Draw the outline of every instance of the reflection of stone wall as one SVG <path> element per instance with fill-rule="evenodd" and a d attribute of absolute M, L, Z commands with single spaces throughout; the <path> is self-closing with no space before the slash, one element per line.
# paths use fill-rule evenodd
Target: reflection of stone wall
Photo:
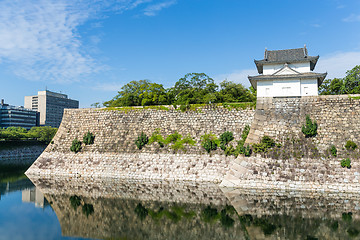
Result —
<path fill-rule="evenodd" d="M 101 239 L 109 238 L 116 239 L 165 239 L 181 239 L 185 240 L 192 239 L 243 239 L 241 229 L 238 222 L 230 229 L 224 229 L 219 221 L 212 223 L 206 223 L 201 220 L 201 211 L 207 205 L 197 204 L 178 204 L 162 202 L 142 202 L 137 200 L 133 200 L 106 198 L 83 198 L 82 200 L 88 204 L 92 204 L 95 212 L 87 217 L 82 211 L 81 206 L 74 210 L 69 201 L 70 195 L 46 195 L 47 200 L 52 203 L 52 207 L 57 215 L 64 236 L 74 236 Z M 164 216 L 157 220 L 148 215 L 143 220 L 135 213 L 135 209 L 139 203 L 149 209 L 153 209 L 157 211 L 161 208 L 167 211 L 171 211 L 175 207 L 183 210 L 188 213 L 191 212 L 195 215 L 187 218 L 182 216 L 180 219 Z M 220 211 L 223 208 L 218 207 Z"/>
<path fill-rule="evenodd" d="M 98 198 L 96 197 L 111 198 L 136 199 L 142 201 L 158 201 L 173 202 L 194 203 L 198 203 L 216 205 L 224 205 L 229 204 L 228 200 L 223 194 L 217 184 L 207 183 L 202 183 L 191 181 L 184 181 L 130 180 L 119 180 L 111 178 L 50 178 L 36 177 L 32 176 L 31 180 L 37 188 L 41 189 L 44 194 L 55 194 L 80 195 L 89 198 Z"/>
<path fill-rule="evenodd" d="M 44 150 L 47 147 L 44 145 L 32 145 L 34 146 L 28 145 L 30 146 L 24 145 L 26 146 L 13 147 L 9 149 L 0 149 L 0 164 L 6 164 L 25 165 L 29 165 L 33 163 L 40 155 Z"/>
<path fill-rule="evenodd" d="M 93 182 L 83 179 L 41 179 L 32 179 L 37 187 L 41 189 L 59 219 L 63 235 L 93 238 L 134 239 L 250 239 L 306 239 L 310 237 L 321 239 L 350 239 L 350 234 L 359 230 L 360 208 L 360 203 L 358 195 L 352 194 L 334 194 L 314 192 L 257 191 L 246 189 L 224 189 L 224 194 L 214 185 L 208 185 L 191 182 L 174 182 L 168 183 L 155 181 L 151 182 L 118 182 L 111 179 L 98 179 Z M 213 209 L 217 209 L 218 216 L 206 220 L 203 215 L 205 210 L 209 205 Z M 221 212 L 225 210 L 234 223 L 229 224 L 220 220 Z M 135 210 L 139 203 L 149 212 L 142 218 Z M 74 208 L 69 198 L 76 195 L 81 199 L 79 206 Z M 86 204 L 92 205 L 94 211 L 87 216 L 81 207 Z M 171 214 L 153 215 L 161 210 Z M 228 205 L 233 206 L 237 212 L 233 212 Z"/>
<path fill-rule="evenodd" d="M 135 108 L 130 110 L 108 111 L 96 109 L 87 109 L 65 110 L 62 123 L 53 141 L 35 163 L 27 172 L 27 175 L 37 174 L 48 175 L 92 176 L 110 176 L 119 178 L 160 179 L 176 180 L 220 181 L 227 170 L 230 159 L 225 157 L 222 150 L 217 150 L 211 157 L 200 145 L 200 139 L 203 134 L 212 132 L 218 136 L 225 131 L 233 131 L 235 139 L 239 139 L 245 125 L 250 125 L 255 110 L 229 110 L 222 107 L 207 106 L 185 112 L 174 110 L 162 110 Z M 177 131 L 184 136 L 190 134 L 197 142 L 196 146 L 186 146 L 186 153 L 181 150 L 175 154 L 168 145 L 161 149 L 157 143 L 145 146 L 143 150 L 138 150 L 134 142 L 143 130 L 149 137 L 158 127 L 164 137 Z M 82 151 L 76 154 L 70 151 L 71 142 L 76 138 L 82 140 L 83 136 L 88 130 L 95 135 L 95 141 L 93 145 L 83 146 Z"/>

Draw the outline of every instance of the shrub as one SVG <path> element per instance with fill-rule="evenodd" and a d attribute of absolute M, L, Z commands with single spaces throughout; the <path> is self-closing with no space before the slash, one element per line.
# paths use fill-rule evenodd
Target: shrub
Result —
<path fill-rule="evenodd" d="M 239 154 L 239 152 L 231 145 L 229 146 L 225 149 L 225 155 L 227 156 L 234 155 L 236 158 Z"/>
<path fill-rule="evenodd" d="M 148 142 L 148 144 L 151 144 L 155 142 L 159 142 L 158 143 L 161 148 L 164 147 L 164 140 L 161 134 L 160 133 L 160 129 L 157 128 L 152 134 Z"/>
<path fill-rule="evenodd" d="M 244 149 L 244 154 L 246 157 L 250 157 L 252 152 L 252 151 L 249 145 L 247 145 Z"/>
<path fill-rule="evenodd" d="M 210 133 L 208 134 L 204 134 L 206 135 L 201 136 L 201 141 L 202 145 L 207 152 L 209 153 L 213 150 L 216 150 L 219 144 L 219 141 L 214 134 Z"/>
<path fill-rule="evenodd" d="M 167 136 L 165 140 L 165 144 L 174 143 L 182 138 L 182 135 L 180 134 L 176 131 L 174 133 Z"/>
<path fill-rule="evenodd" d="M 70 148 L 71 151 L 76 153 L 80 151 L 81 149 L 81 143 L 76 137 L 72 142 L 72 146 Z"/>
<path fill-rule="evenodd" d="M 83 137 L 83 141 L 85 145 L 90 145 L 94 143 L 95 136 L 90 132 L 88 131 Z"/>
<path fill-rule="evenodd" d="M 351 161 L 348 157 L 347 159 L 343 159 L 341 162 L 341 165 L 343 168 L 346 167 L 349 169 L 351 168 Z"/>
<path fill-rule="evenodd" d="M 233 133 L 229 131 L 226 131 L 220 135 L 220 148 L 225 151 L 228 144 L 230 142 L 234 139 L 233 134 Z"/>
<path fill-rule="evenodd" d="M 350 140 L 348 140 L 345 145 L 345 148 L 348 150 L 355 150 L 357 148 L 357 144 Z"/>
<path fill-rule="evenodd" d="M 182 139 L 177 139 L 177 140 L 172 146 L 171 144 L 171 148 L 176 152 L 179 150 L 181 150 L 185 151 L 185 147 L 184 144 L 188 144 L 193 146 L 197 143 L 196 142 L 190 135 L 188 135 Z M 180 136 L 181 138 L 181 135 Z"/>
<path fill-rule="evenodd" d="M 135 143 L 139 150 L 140 150 L 148 143 L 148 139 L 147 135 L 143 132 L 140 133 L 142 134 L 140 134 L 135 142 Z"/>
<path fill-rule="evenodd" d="M 243 141 L 244 142 L 245 142 L 248 135 L 250 131 L 250 126 L 248 125 L 247 124 L 244 128 L 243 132 L 242 133 L 241 137 Z"/>
<path fill-rule="evenodd" d="M 330 148 L 331 155 L 332 154 L 335 158 L 337 155 L 337 150 L 335 146 L 333 144 Z"/>
<path fill-rule="evenodd" d="M 180 105 L 180 110 L 183 112 L 190 110 L 191 106 L 188 102 L 185 104 Z"/>
<path fill-rule="evenodd" d="M 312 122 L 309 115 L 306 115 L 306 121 L 305 125 L 302 126 L 302 131 L 306 138 L 313 137 L 317 135 L 317 125 L 316 121 Z"/>
<path fill-rule="evenodd" d="M 261 142 L 257 144 L 253 144 L 252 146 L 255 153 L 262 152 L 266 152 L 269 148 L 273 148 L 276 145 L 274 140 L 270 138 L 271 137 L 265 135 L 261 140 Z"/>

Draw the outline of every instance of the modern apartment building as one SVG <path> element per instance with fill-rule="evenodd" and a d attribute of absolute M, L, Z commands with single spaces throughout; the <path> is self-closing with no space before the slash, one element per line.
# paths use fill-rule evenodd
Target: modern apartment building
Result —
<path fill-rule="evenodd" d="M 30 96 L 25 96 L 24 103 L 25 108 L 28 108 L 39 112 L 39 125 L 44 126 L 59 127 L 62 119 L 64 108 L 79 108 L 79 101 L 75 100 L 69 99 L 67 95 L 53 92 L 47 90 L 45 91 L 38 91 L 38 95 Z"/>
<path fill-rule="evenodd" d="M 0 111 L 0 128 L 17 127 L 22 127 L 28 129 L 29 129 L 37 125 L 37 111 L 36 111 L 22 107 L 18 107 L 9 105 L 10 104 L 5 104 L 3 99 L 1 100 Z"/>

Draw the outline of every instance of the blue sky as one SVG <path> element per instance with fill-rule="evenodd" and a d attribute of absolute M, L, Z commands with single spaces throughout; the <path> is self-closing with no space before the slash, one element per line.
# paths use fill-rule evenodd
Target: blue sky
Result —
<path fill-rule="evenodd" d="M 328 78 L 344 76 L 346 70 L 360 64 L 360 1 L 318 0 L 288 1 L 196 0 L 71 0 L 0 0 L 0 98 L 13 105 L 23 105 L 25 95 L 35 95 L 37 91 L 47 89 L 68 94 L 70 98 L 80 100 L 80 107 L 88 107 L 95 102 L 101 102 L 111 99 L 123 85 L 132 80 L 148 79 L 170 88 L 180 78 L 189 72 L 204 72 L 219 82 L 226 79 L 249 86 L 247 76 L 257 74 L 253 59 L 263 59 L 265 46 L 270 50 L 302 47 L 306 43 L 310 55 L 321 55 L 315 72 L 328 72 Z"/>

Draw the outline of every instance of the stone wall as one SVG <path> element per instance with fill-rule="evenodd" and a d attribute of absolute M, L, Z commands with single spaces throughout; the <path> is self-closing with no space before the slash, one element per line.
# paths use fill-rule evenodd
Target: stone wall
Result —
<path fill-rule="evenodd" d="M 258 98 L 256 111 L 246 143 L 255 143 L 259 142 L 262 136 L 267 135 L 282 143 L 290 134 L 298 135 L 301 131 L 301 126 L 305 123 L 306 115 L 309 115 L 312 120 L 316 120 L 318 127 L 317 136 L 313 138 L 315 145 L 323 152 L 332 145 L 335 145 L 337 149 L 342 149 L 347 140 L 351 140 L 360 145 L 360 102 L 359 95 L 352 95 L 351 97 L 347 95 L 329 95 L 325 96 L 313 96 L 297 98 Z"/>
<path fill-rule="evenodd" d="M 225 156 L 221 150 L 217 150 L 210 156 L 201 146 L 200 139 L 203 134 L 212 132 L 218 136 L 227 130 L 233 132 L 235 139 L 239 140 L 244 127 L 251 124 L 255 110 L 248 109 L 244 110 L 228 109 L 223 107 L 210 105 L 183 112 L 176 110 L 171 107 L 167 110 L 136 108 L 125 108 L 111 111 L 102 109 L 71 109 L 65 110 L 62 123 L 53 141 L 25 174 L 30 174 L 99 177 L 109 176 L 119 178 L 157 179 L 180 180 L 194 180 L 220 182 L 227 171 L 231 158 Z M 180 150 L 175 153 L 168 145 L 161 149 L 157 143 L 145 146 L 141 151 L 136 147 L 135 141 L 142 131 L 149 136 L 158 129 L 164 137 L 177 131 L 184 136 L 189 135 L 197 141 L 196 146 L 186 146 L 186 150 Z M 92 132 L 95 136 L 95 141 L 93 145 L 82 145 L 82 150 L 76 154 L 70 151 L 70 146 L 75 138 L 81 140 L 88 131 Z"/>
<path fill-rule="evenodd" d="M 229 187 L 235 187 L 259 189 L 298 190 L 308 191 L 345 192 L 360 192 L 360 159 L 353 159 L 351 162 L 351 169 L 341 167 L 340 160 L 336 158 L 332 159 L 325 158 L 313 159 L 308 158 L 284 160 L 280 159 L 264 158 L 259 155 L 250 157 L 239 157 L 231 162 L 229 171 L 220 186 Z"/>

